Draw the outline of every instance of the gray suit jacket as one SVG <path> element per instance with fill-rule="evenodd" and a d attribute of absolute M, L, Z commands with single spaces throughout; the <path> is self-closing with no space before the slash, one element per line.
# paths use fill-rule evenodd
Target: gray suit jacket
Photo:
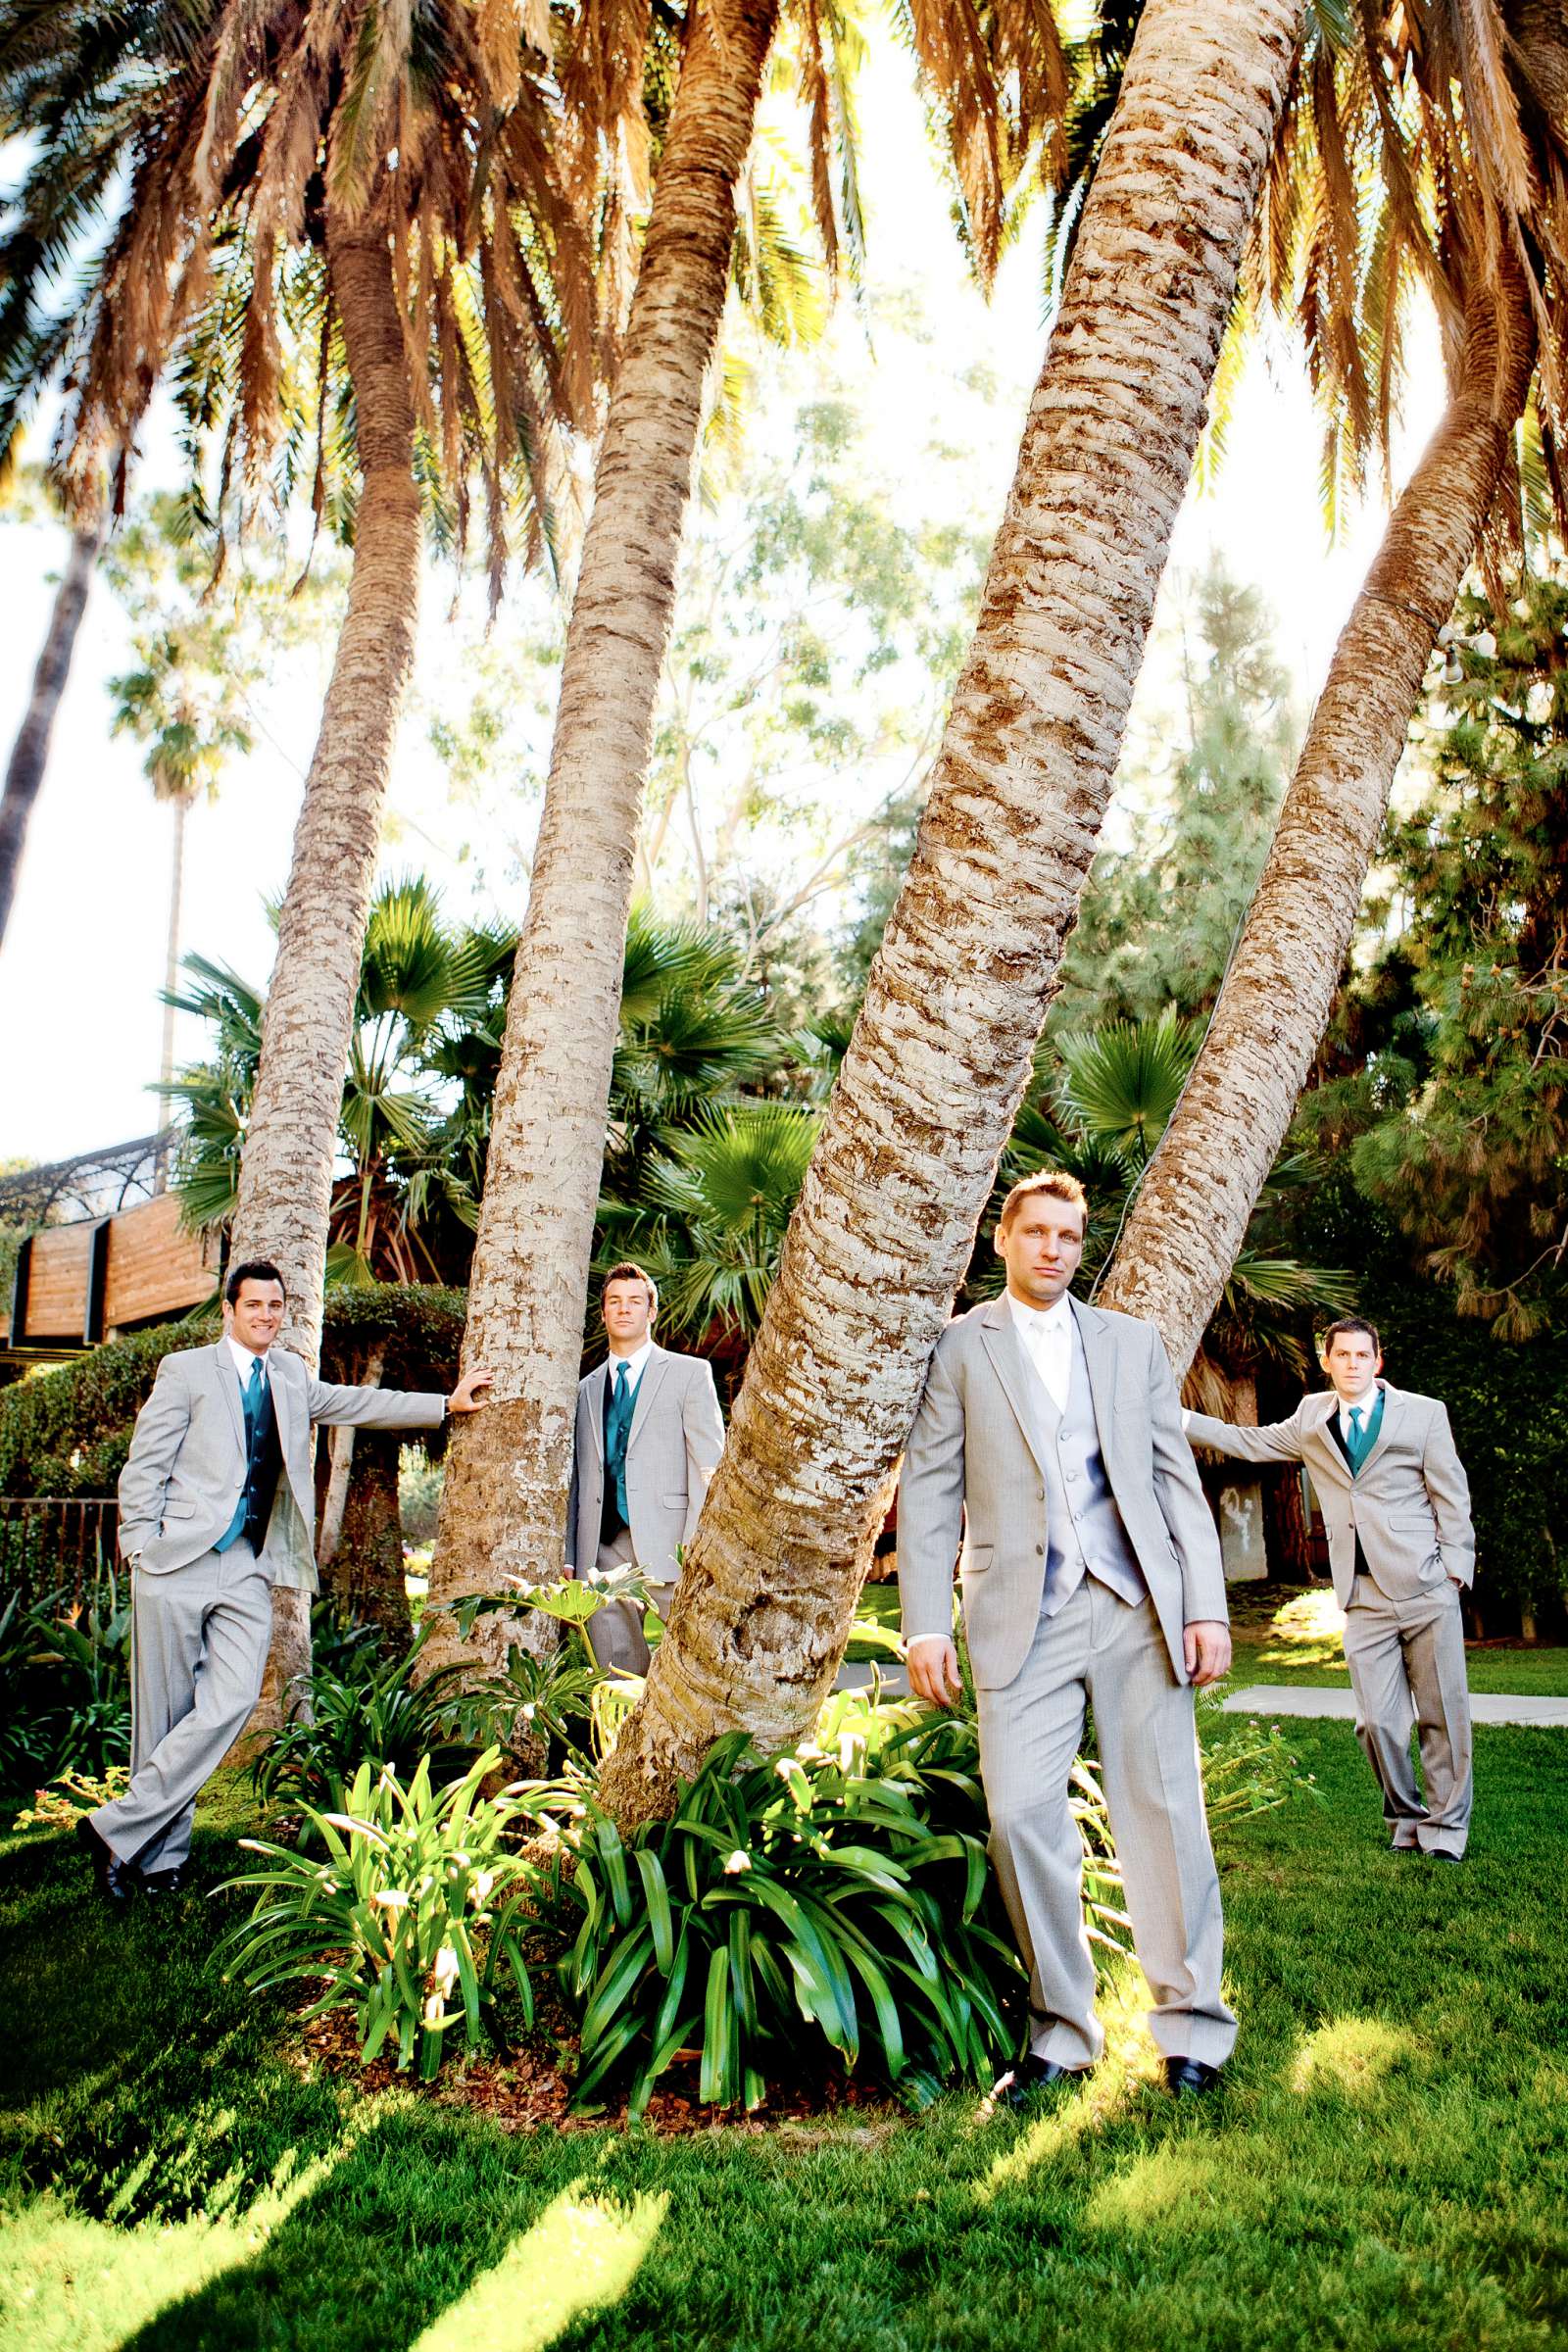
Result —
<path fill-rule="evenodd" d="M 149 1574 L 172 1572 L 199 1557 L 227 1530 L 243 1489 L 247 1460 L 240 1384 L 226 1343 L 167 1354 L 136 1423 L 128 1458 L 119 1481 L 120 1549 Z M 310 1438 L 313 1422 L 393 1430 L 435 1427 L 445 1418 L 446 1396 L 324 1383 L 313 1377 L 301 1356 L 275 1346 L 269 1354 L 269 1377 L 283 1461 L 262 1556 L 272 1582 L 315 1592 L 318 1582 L 314 1551 L 315 1501 Z"/>
<path fill-rule="evenodd" d="M 1026 1388 L 1022 1349 L 1004 1298 L 997 1298 L 951 1322 L 937 1346 L 906 1452 L 899 1493 L 898 1558 L 905 1638 L 951 1632 L 953 1569 L 963 1532 L 961 1577 L 963 1615 L 975 1682 L 984 1689 L 1005 1689 L 1020 1672 L 1033 1642 L 1043 1598 L 1046 1568 L 1046 1482 Z M 1074 1301 L 1107 1479 L 1152 1595 L 1178 1681 L 1184 1681 L 1183 1627 L 1193 1620 L 1226 1621 L 1228 1605 L 1218 1538 L 1182 1428 L 1176 1389 L 1158 1332 L 1146 1322 Z"/>
<path fill-rule="evenodd" d="M 724 1441 L 723 1423 L 710 1365 L 703 1358 L 668 1351 L 655 1345 L 637 1387 L 627 1449 L 626 1474 L 629 1524 L 635 1561 L 654 1582 L 672 1583 L 677 1575 L 676 1549 L 691 1540 Z M 605 1479 L 604 1430 L 607 1366 L 599 1366 L 579 1383 L 566 1531 L 567 1571 L 593 1566 L 599 1549 Z"/>
<path fill-rule="evenodd" d="M 1467 1482 L 1442 1402 L 1384 1383 L 1384 1415 L 1376 1444 L 1354 1480 L 1331 1429 L 1339 1400 L 1332 1391 L 1306 1396 L 1289 1420 L 1260 1427 L 1234 1425 L 1200 1414 L 1188 1416 L 1189 1442 L 1253 1463 L 1302 1462 L 1310 1475 L 1327 1530 L 1334 1586 L 1342 1605 L 1348 1606 L 1354 1579 L 1356 1540 L 1376 1584 L 1390 1599 L 1410 1598 L 1447 1576 L 1466 1587 L 1473 1581 L 1475 1545 Z"/>

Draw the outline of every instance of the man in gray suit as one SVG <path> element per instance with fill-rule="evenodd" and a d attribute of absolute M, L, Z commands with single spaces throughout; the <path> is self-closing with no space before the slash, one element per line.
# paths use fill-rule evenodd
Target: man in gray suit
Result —
<path fill-rule="evenodd" d="M 438 1426 L 447 1412 L 472 1412 L 491 1376 L 476 1367 L 449 1396 L 322 1384 L 294 1353 L 275 1346 L 286 1304 L 282 1277 L 270 1261 L 252 1260 L 232 1268 L 225 1287 L 224 1337 L 216 1345 L 165 1355 L 137 1424 L 120 1485 L 120 1547 L 132 1571 L 132 1751 L 126 1793 L 84 1818 L 78 1828 L 105 1894 L 122 1901 L 134 1889 L 176 1890 L 187 1858 L 196 1794 L 245 1725 L 259 1697 L 270 1638 L 272 1585 L 317 1589 L 310 1434 L 314 1422 L 408 1430 Z"/>
<path fill-rule="evenodd" d="M 993 2094 L 1015 2107 L 1044 2085 L 1087 2072 L 1103 2048 L 1081 1899 L 1082 1845 L 1069 1809 L 1069 1777 L 1090 1703 L 1139 1959 L 1154 1999 L 1149 2022 L 1173 2090 L 1199 2093 L 1211 2087 L 1235 2041 L 1235 2020 L 1221 1993 L 1222 1911 L 1201 1795 L 1192 1690 L 1228 1671 L 1230 1646 L 1220 1544 L 1182 1430 L 1175 1384 L 1153 1326 L 1088 1306 L 1068 1296 L 1083 1250 L 1088 1201 L 1075 1178 L 1047 1171 L 1014 1186 L 1004 1203 L 994 1243 L 1006 1267 L 1005 1295 L 953 1321 L 939 1341 L 908 1442 L 899 1494 L 899 1576 L 910 1687 L 924 1699 L 948 1706 L 960 1689 L 953 1624 L 953 1571 L 962 1533 L 961 1602 L 976 1691 L 993 1860 L 1030 1981 L 1031 2052 Z"/>
<path fill-rule="evenodd" d="M 1331 1391 L 1307 1396 L 1287 1421 L 1262 1427 L 1235 1426 L 1199 1413 L 1185 1416 L 1190 1442 L 1252 1463 L 1301 1462 L 1310 1475 L 1327 1529 L 1334 1588 L 1346 1614 L 1344 1645 L 1356 1710 L 1356 1732 L 1383 1792 L 1385 1820 L 1394 1849 L 1457 1864 L 1465 1851 L 1472 1804 L 1472 1738 L 1459 1592 L 1473 1580 L 1475 1547 L 1467 1483 L 1443 1403 L 1379 1380 L 1383 1360 L 1376 1327 L 1360 1317 L 1337 1321 L 1325 1335 L 1323 1359 Z M 1410 1752 L 1411 1724 L 1418 1724 L 1426 1798 L 1417 1792 Z"/>
<path fill-rule="evenodd" d="M 658 1304 L 657 1287 L 643 1269 L 627 1261 L 610 1270 L 601 1298 L 610 1356 L 579 1383 L 566 1534 L 566 1562 L 569 1574 L 635 1563 L 647 1579 L 654 1607 L 666 1617 L 678 1570 L 677 1547 L 690 1541 L 723 1445 L 723 1425 L 711 1370 L 704 1359 L 662 1349 L 651 1337 Z M 602 1668 L 644 1674 L 650 1661 L 642 1603 L 616 1600 L 598 1610 L 589 1627 L 594 1652 Z"/>

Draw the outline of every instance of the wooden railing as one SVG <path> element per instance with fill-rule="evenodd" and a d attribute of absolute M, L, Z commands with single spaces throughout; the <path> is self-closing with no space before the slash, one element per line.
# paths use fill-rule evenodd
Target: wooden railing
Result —
<path fill-rule="evenodd" d="M 24 1607 L 63 1591 L 74 1608 L 84 1606 L 107 1584 L 116 1564 L 117 1505 L 112 1497 L 0 1497 L 0 1608 L 18 1592 Z"/>

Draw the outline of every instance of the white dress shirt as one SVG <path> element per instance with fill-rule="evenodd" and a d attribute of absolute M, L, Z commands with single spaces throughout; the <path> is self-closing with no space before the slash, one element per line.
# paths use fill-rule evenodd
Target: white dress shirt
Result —
<path fill-rule="evenodd" d="M 648 1360 L 654 1350 L 655 1344 L 650 1337 L 629 1356 L 618 1356 L 612 1350 L 607 1359 L 607 1378 L 609 1395 L 612 1399 L 619 1366 L 625 1364 L 629 1391 L 635 1393 Z"/>
<path fill-rule="evenodd" d="M 1008 1309 L 1023 1348 L 1059 1414 L 1066 1411 L 1070 1392 L 1073 1332 L 1071 1306 L 1066 1293 L 1050 1308 L 1038 1309 L 1007 1293 Z"/>
<path fill-rule="evenodd" d="M 1361 1431 L 1365 1432 L 1377 1403 L 1381 1383 L 1376 1383 L 1352 1405 L 1341 1400 L 1339 1407 L 1339 1423 L 1342 1436 L 1348 1445 L 1351 1438 L 1351 1411 L 1360 1414 Z"/>
<path fill-rule="evenodd" d="M 1007 1305 L 1023 1348 L 1058 1412 L 1065 1412 L 1070 1393 L 1073 1336 L 1071 1306 L 1066 1294 L 1048 1309 L 1035 1309 L 1008 1293 Z M 911 1638 L 906 1644 L 906 1656 L 922 1643 L 947 1640 L 946 1636 L 924 1635 Z"/>
<path fill-rule="evenodd" d="M 242 1394 L 248 1391 L 253 1364 L 261 1364 L 264 1385 L 270 1380 L 268 1353 L 257 1354 L 245 1347 L 230 1335 L 225 1335 L 225 1342 L 240 1382 Z"/>

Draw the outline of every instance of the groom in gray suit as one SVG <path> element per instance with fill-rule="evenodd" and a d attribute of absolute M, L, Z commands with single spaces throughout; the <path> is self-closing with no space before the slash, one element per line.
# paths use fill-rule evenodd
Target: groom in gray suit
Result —
<path fill-rule="evenodd" d="M 677 1548 L 690 1541 L 723 1446 L 723 1424 L 711 1369 L 705 1359 L 663 1349 L 651 1337 L 658 1304 L 657 1287 L 643 1268 L 625 1261 L 610 1269 L 601 1301 L 610 1356 L 579 1383 L 565 1544 L 568 1574 L 592 1567 L 605 1572 L 633 1563 L 644 1572 L 658 1613 L 666 1617 L 678 1571 Z M 643 1674 L 651 1661 L 641 1602 L 612 1600 L 589 1623 L 591 1642 L 601 1668 Z"/>
<path fill-rule="evenodd" d="M 1252 1463 L 1301 1462 L 1311 1477 L 1327 1529 L 1335 1592 L 1346 1612 L 1344 1645 L 1356 1710 L 1356 1732 L 1383 1793 L 1385 1821 L 1394 1850 L 1457 1864 L 1466 1847 L 1472 1803 L 1472 1737 L 1459 1594 L 1473 1580 L 1475 1547 L 1466 1478 L 1442 1402 L 1381 1382 L 1382 1355 L 1376 1328 L 1354 1316 L 1330 1326 L 1322 1354 L 1331 1392 L 1307 1396 L 1287 1421 L 1261 1427 L 1235 1426 L 1198 1413 L 1184 1416 L 1190 1442 Z M 1418 1725 L 1426 1797 L 1417 1792 L 1409 1750 L 1412 1725 Z"/>
<path fill-rule="evenodd" d="M 475 1367 L 449 1396 L 332 1385 L 315 1379 L 301 1357 L 276 1345 L 286 1304 L 282 1276 L 270 1261 L 253 1259 L 232 1268 L 225 1287 L 224 1337 L 215 1345 L 165 1355 L 137 1422 L 120 1485 L 120 1547 L 132 1571 L 132 1773 L 125 1794 L 83 1818 L 78 1827 L 105 1894 L 122 1901 L 134 1889 L 177 1891 L 187 1857 L 196 1793 L 246 1724 L 259 1695 L 270 1639 L 273 1584 L 316 1590 L 310 1430 L 315 1423 L 409 1430 L 438 1426 L 446 1414 L 472 1412 L 491 1375 Z"/>
<path fill-rule="evenodd" d="M 1151 1325 L 1090 1307 L 1068 1296 L 1083 1250 L 1088 1201 L 1075 1178 L 1047 1171 L 1014 1186 L 1004 1201 L 994 1244 L 1007 1270 L 1005 1295 L 952 1322 L 939 1341 L 908 1442 L 899 1494 L 899 1574 L 909 1680 L 918 1696 L 948 1706 L 960 1690 L 953 1625 L 953 1569 L 962 1534 L 961 1585 L 995 1867 L 1030 1982 L 1031 2052 L 993 2094 L 1017 2107 L 1044 2085 L 1087 2072 L 1103 2048 L 1081 1899 L 1082 1845 L 1069 1809 L 1069 1776 L 1092 1703 L 1103 1788 L 1112 1819 L 1138 1956 L 1154 1999 L 1149 2023 L 1174 2091 L 1207 2091 L 1231 2051 L 1237 2027 L 1221 1993 L 1222 1919 L 1199 1769 L 1192 1690 L 1228 1671 L 1230 1642 L 1219 1543 L 1182 1430 L 1176 1390 L 1158 1332 Z"/>

